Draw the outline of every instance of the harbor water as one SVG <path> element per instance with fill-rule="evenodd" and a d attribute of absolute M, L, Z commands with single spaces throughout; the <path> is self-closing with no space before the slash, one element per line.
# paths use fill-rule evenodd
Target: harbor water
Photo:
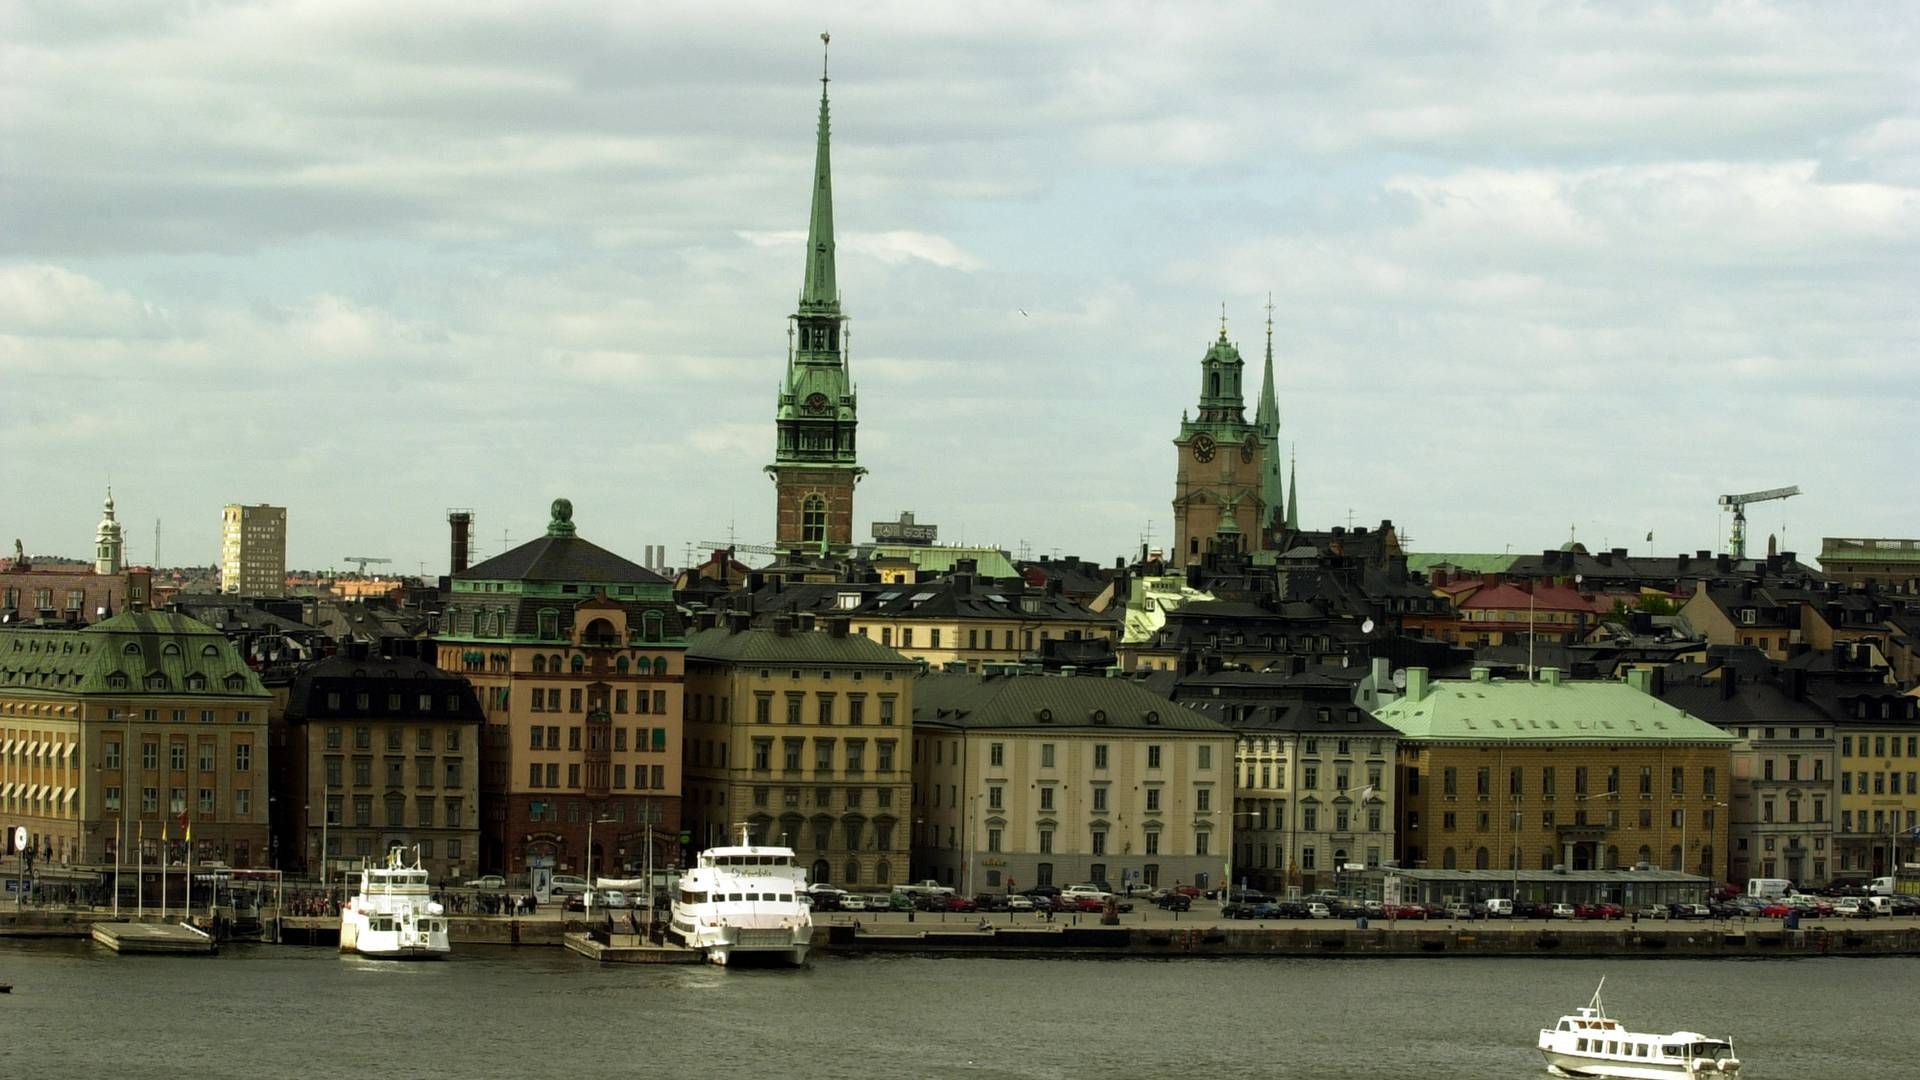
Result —
<path fill-rule="evenodd" d="M 805 970 L 724 970 L 705 967 L 598 967 L 562 950 L 467 947 L 445 962 L 396 963 L 344 957 L 331 949 L 233 945 L 214 958 L 122 957 L 80 941 L 0 942 L 0 980 L 16 987 L 0 1001 L 0 1077 L 110 1076 L 388 1078 L 730 1076 L 1059 1078 L 1185 1076 L 1498 1080 L 1546 1076 L 1533 1045 L 1538 1029 L 1585 1002 L 1604 974 L 1609 1011 L 1634 1029 L 1690 1028 L 1732 1037 L 1751 1079 L 1896 1075 L 1914 1059 L 1902 1012 L 1920 993 L 1920 959 L 1818 959 L 1787 961 L 1484 959 L 1318 960 L 820 959 Z"/>

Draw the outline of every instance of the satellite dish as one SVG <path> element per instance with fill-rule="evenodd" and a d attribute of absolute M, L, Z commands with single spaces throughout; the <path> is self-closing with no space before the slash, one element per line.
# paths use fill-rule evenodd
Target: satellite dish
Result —
<path fill-rule="evenodd" d="M 1375 630 L 1375 622 L 1369 618 L 1362 623 L 1361 630 L 1363 634 L 1370 634 Z"/>
<path fill-rule="evenodd" d="M 1404 668 L 1395 671 L 1393 674 L 1393 683 L 1396 688 L 1404 690 L 1407 682 L 1407 676 Z"/>

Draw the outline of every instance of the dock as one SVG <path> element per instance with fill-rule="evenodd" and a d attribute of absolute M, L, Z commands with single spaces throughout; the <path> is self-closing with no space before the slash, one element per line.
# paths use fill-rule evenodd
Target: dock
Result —
<path fill-rule="evenodd" d="M 563 935 L 566 949 L 603 964 L 696 964 L 704 962 L 704 952 L 670 943 L 654 944 L 642 935 L 620 934 L 604 935 L 605 941 L 585 933 L 573 932 Z"/>
<path fill-rule="evenodd" d="M 97 922 L 92 927 L 93 940 L 121 954 L 209 955 L 217 948 L 213 937 L 204 931 L 183 923 Z"/>

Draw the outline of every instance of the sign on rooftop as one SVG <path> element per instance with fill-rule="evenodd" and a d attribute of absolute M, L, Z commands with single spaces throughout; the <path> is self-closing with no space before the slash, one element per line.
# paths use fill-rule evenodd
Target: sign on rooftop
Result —
<path fill-rule="evenodd" d="M 897 521 L 872 523 L 872 538 L 877 543 L 933 544 L 937 538 L 937 525 L 915 523 L 913 511 L 903 511 Z"/>

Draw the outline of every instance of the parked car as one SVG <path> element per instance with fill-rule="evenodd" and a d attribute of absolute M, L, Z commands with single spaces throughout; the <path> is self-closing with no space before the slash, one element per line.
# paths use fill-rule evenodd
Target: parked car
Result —
<path fill-rule="evenodd" d="M 1454 902 L 1446 905 L 1445 912 L 1446 917 L 1458 919 L 1470 919 L 1475 915 L 1471 905 L 1464 902 Z"/>
<path fill-rule="evenodd" d="M 1013 912 L 1030 912 L 1036 909 L 1034 898 L 1023 894 L 1014 894 L 1006 897 L 1006 910 Z"/>
<path fill-rule="evenodd" d="M 1767 918 L 1784 918 L 1795 910 L 1792 906 L 1780 901 L 1764 904 L 1757 912 L 1759 916 Z"/>
<path fill-rule="evenodd" d="M 864 912 L 869 910 L 869 904 L 866 897 L 852 894 L 845 894 L 839 898 L 839 910 L 850 912 Z"/>
<path fill-rule="evenodd" d="M 954 898 L 949 894 L 934 893 L 911 895 L 913 906 L 922 911 L 938 913 L 950 910 L 951 902 Z"/>
<path fill-rule="evenodd" d="M 979 911 L 979 906 L 973 898 L 959 895 L 955 895 L 945 898 L 945 911 L 960 913 L 969 913 Z"/>
<path fill-rule="evenodd" d="M 550 895 L 563 896 L 561 895 L 574 896 L 582 895 L 590 891 L 590 885 L 584 878 L 572 875 L 554 875 L 551 879 L 549 885 Z"/>
<path fill-rule="evenodd" d="M 1025 890 L 1025 895 L 1032 897 L 1056 897 L 1060 895 L 1062 890 L 1056 886 L 1046 885 L 1038 885 Z"/>
<path fill-rule="evenodd" d="M 599 892 L 589 894 L 589 907 L 596 908 L 623 909 L 632 905 L 626 893 L 620 890 L 604 890 Z"/>
<path fill-rule="evenodd" d="M 1327 904 L 1316 901 L 1306 903 L 1307 916 L 1316 919 L 1327 919 L 1332 917 L 1332 911 Z"/>
<path fill-rule="evenodd" d="M 1576 913 L 1574 905 L 1563 903 L 1554 903 L 1548 906 L 1548 918 L 1570 919 L 1575 917 Z"/>
<path fill-rule="evenodd" d="M 1073 884 L 1068 886 L 1063 890 L 1061 895 L 1077 902 L 1086 899 L 1091 899 L 1097 902 L 1103 901 L 1112 896 L 1111 892 L 1093 884 Z"/>
<path fill-rule="evenodd" d="M 1669 904 L 1669 917 L 1676 919 L 1707 919 L 1711 914 L 1709 907 L 1703 904 L 1681 903 Z"/>
<path fill-rule="evenodd" d="M 1427 908 L 1418 904 L 1400 904 L 1391 906 L 1389 913 L 1393 919 L 1404 919 L 1425 920 L 1428 916 Z"/>
<path fill-rule="evenodd" d="M 1155 902 L 1163 909 L 1170 911 L 1182 912 L 1191 910 L 1192 897 L 1182 893 L 1171 893 Z"/>
<path fill-rule="evenodd" d="M 503 876 L 497 875 L 484 875 L 464 882 L 463 887 L 472 889 L 491 890 L 498 890 L 506 888 L 506 882 Z"/>
<path fill-rule="evenodd" d="M 975 909 L 981 911 L 991 912 L 1007 910 L 1007 903 L 1008 897 L 1004 894 L 982 893 L 972 898 Z"/>

